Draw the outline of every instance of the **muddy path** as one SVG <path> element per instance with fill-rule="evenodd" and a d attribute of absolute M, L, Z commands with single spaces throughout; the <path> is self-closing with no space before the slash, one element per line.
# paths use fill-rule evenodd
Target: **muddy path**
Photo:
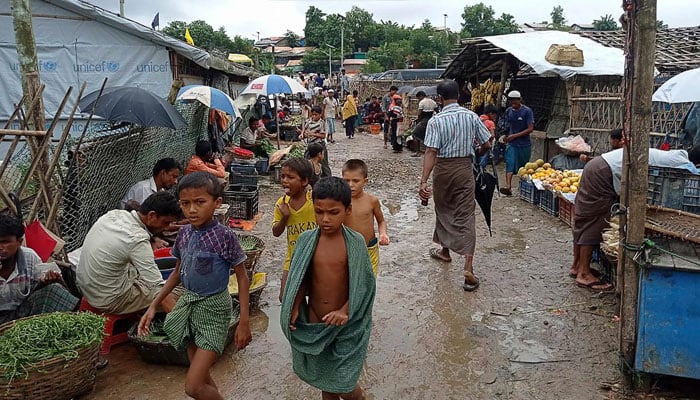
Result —
<path fill-rule="evenodd" d="M 382 149 L 381 138 L 359 133 L 353 141 L 340 137 L 329 149 L 333 172 L 338 175 L 344 159 L 363 158 L 370 167 L 370 183 L 365 189 L 381 198 L 392 244 L 381 249 L 381 260 L 374 311 L 374 325 L 365 369 L 360 382 L 370 399 L 602 399 L 613 395 L 600 389 L 601 383 L 619 380 L 616 338 L 618 326 L 614 321 L 615 295 L 601 296 L 575 286 L 568 274 L 571 243 L 570 229 L 558 220 L 516 198 L 495 197 L 493 207 L 493 237 L 489 237 L 482 215 L 477 215 L 477 248 L 474 270 L 481 280 L 480 290 L 470 294 L 462 291 L 462 260 L 455 256 L 451 265 L 432 260 L 429 256 L 434 218 L 432 206 L 422 207 L 416 195 L 422 159 Z M 261 180 L 260 208 L 265 214 L 252 232 L 264 240 L 267 245 L 257 269 L 268 273 L 268 286 L 263 293 L 262 306 L 252 316 L 253 343 L 238 353 L 230 345 L 213 369 L 213 378 L 227 399 L 317 399 L 321 394 L 298 379 L 292 371 L 290 349 L 280 330 L 278 292 L 285 247 L 285 238 L 273 238 L 270 231 L 273 206 L 282 191 L 266 178 Z M 95 390 L 87 399 L 182 399 L 186 368 L 144 364 L 131 344 L 114 348 L 108 368 L 99 373 Z"/>

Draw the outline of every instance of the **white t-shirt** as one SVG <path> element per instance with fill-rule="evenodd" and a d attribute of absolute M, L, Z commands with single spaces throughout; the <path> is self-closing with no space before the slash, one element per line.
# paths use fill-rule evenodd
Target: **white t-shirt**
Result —
<path fill-rule="evenodd" d="M 325 97 L 323 101 L 324 106 L 325 110 L 325 115 L 323 115 L 327 118 L 335 118 L 337 114 L 338 103 L 336 99 L 328 97 Z"/>
<path fill-rule="evenodd" d="M 420 101 L 418 105 L 418 109 L 419 111 L 428 112 L 434 112 L 437 107 L 437 103 L 433 100 L 431 98 L 425 97 Z"/>

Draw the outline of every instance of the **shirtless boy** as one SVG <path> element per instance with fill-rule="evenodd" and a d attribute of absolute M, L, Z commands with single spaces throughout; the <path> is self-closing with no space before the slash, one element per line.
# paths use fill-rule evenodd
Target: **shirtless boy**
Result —
<path fill-rule="evenodd" d="M 368 182 L 368 168 L 364 161 L 357 159 L 350 159 L 344 165 L 342 171 L 343 178 L 350 186 L 352 193 L 352 213 L 347 219 L 345 224 L 350 228 L 362 234 L 366 243 L 372 263 L 373 270 L 375 277 L 378 273 L 379 257 L 379 245 L 388 245 L 390 242 L 387 232 L 387 224 L 384 218 L 379 201 L 376 197 L 364 192 L 364 187 Z M 375 234 L 375 219 L 377 223 L 379 234 L 379 239 Z"/>
<path fill-rule="evenodd" d="M 375 280 L 363 237 L 356 232 L 343 226 L 344 221 L 352 214 L 351 191 L 347 183 L 336 177 L 322 178 L 315 186 L 312 194 L 318 228 L 303 233 L 297 242 L 282 303 L 281 318 L 281 327 L 291 345 L 294 371 L 304 381 L 321 390 L 323 399 L 364 399 L 363 391 L 358 384 L 366 354 L 371 330 L 371 316 L 375 290 Z"/>

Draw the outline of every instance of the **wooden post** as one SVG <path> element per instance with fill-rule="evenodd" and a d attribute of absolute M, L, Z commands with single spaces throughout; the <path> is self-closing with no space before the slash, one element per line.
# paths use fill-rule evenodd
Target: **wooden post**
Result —
<path fill-rule="evenodd" d="M 627 236 L 622 235 L 623 241 L 633 248 L 640 248 L 644 239 L 644 226 L 646 218 L 646 200 L 648 185 L 648 167 L 649 133 L 651 125 L 651 104 L 655 59 L 656 27 L 656 0 L 633 0 L 624 3 L 629 23 L 625 47 L 626 55 L 624 82 L 625 94 L 625 112 L 624 125 L 626 144 L 624 148 L 622 179 L 621 200 L 625 208 L 623 228 Z M 635 251 L 621 248 L 619 254 L 623 254 L 617 267 L 622 268 L 621 297 L 621 321 L 619 335 L 619 341 L 625 382 L 629 387 L 633 383 L 631 378 L 635 360 L 637 332 L 637 316 L 639 268 L 633 259 Z"/>
<path fill-rule="evenodd" d="M 508 105 L 503 103 L 508 102 L 505 99 L 505 85 L 507 81 L 508 75 L 508 56 L 504 56 L 502 60 L 500 82 L 498 98 L 498 101 L 496 105 L 499 109 L 499 113 L 501 108 Z"/>
<path fill-rule="evenodd" d="M 11 8 L 15 33 L 15 37 L 20 67 L 23 92 L 27 98 L 33 98 L 38 91 L 41 84 L 39 74 L 38 61 L 34 37 L 30 4 L 30 0 L 11 0 Z M 39 101 L 38 111 L 31 113 L 29 123 L 30 130 L 45 130 L 45 116 L 44 112 L 43 101 Z"/>

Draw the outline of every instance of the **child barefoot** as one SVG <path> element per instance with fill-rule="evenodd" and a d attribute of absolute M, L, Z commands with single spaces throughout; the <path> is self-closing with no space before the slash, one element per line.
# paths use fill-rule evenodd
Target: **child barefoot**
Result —
<path fill-rule="evenodd" d="M 308 160 L 301 158 L 292 158 L 282 163 L 281 176 L 281 182 L 285 194 L 276 202 L 272 224 L 272 234 L 278 238 L 286 229 L 287 235 L 287 251 L 284 263 L 279 297 L 281 301 L 289 271 L 291 258 L 297 239 L 302 232 L 316 227 L 316 222 L 313 205 L 311 198 L 311 193 L 306 190 L 313 173 L 311 164 Z"/>
<path fill-rule="evenodd" d="M 364 161 L 357 159 L 350 159 L 344 165 L 342 171 L 343 178 L 349 185 L 352 191 L 352 213 L 345 222 L 346 226 L 362 234 L 366 243 L 372 263 L 373 270 L 375 277 L 378 273 L 379 257 L 379 245 L 388 245 L 390 240 L 387 234 L 387 224 L 384 218 L 379 201 L 376 197 L 364 192 L 364 187 L 368 181 L 368 170 Z M 379 233 L 378 240 L 375 234 L 374 223 L 376 219 Z"/>
<path fill-rule="evenodd" d="M 213 217 L 215 209 L 222 203 L 221 186 L 215 176 L 205 172 L 195 172 L 185 176 L 178 184 L 180 206 L 190 224 L 180 229 L 171 254 L 177 258 L 175 269 L 140 321 L 138 331 L 140 335 L 146 335 L 157 307 L 181 281 L 186 291 L 178 300 L 174 308 L 166 317 L 163 327 L 171 342 L 178 348 L 187 347 L 190 364 L 185 383 L 185 391 L 187 395 L 196 399 L 223 399 L 211 377 L 209 370 L 224 349 L 232 312 L 228 285 L 230 269 L 233 265 L 238 282 L 240 305 L 240 321 L 235 333 L 235 342 L 238 349 L 246 347 L 252 341 L 249 325 L 249 282 L 243 264 L 246 258 L 234 232 L 220 224 Z"/>
<path fill-rule="evenodd" d="M 294 252 L 286 289 L 283 297 L 280 321 L 283 332 L 289 341 L 292 349 L 294 371 L 304 381 L 321 390 L 323 399 L 365 399 L 358 382 L 366 355 L 372 324 L 371 318 L 375 289 L 375 281 L 363 236 L 342 225 L 351 212 L 351 190 L 347 183 L 338 177 L 322 178 L 313 189 L 313 203 L 319 228 L 303 233 L 299 238 Z"/>

